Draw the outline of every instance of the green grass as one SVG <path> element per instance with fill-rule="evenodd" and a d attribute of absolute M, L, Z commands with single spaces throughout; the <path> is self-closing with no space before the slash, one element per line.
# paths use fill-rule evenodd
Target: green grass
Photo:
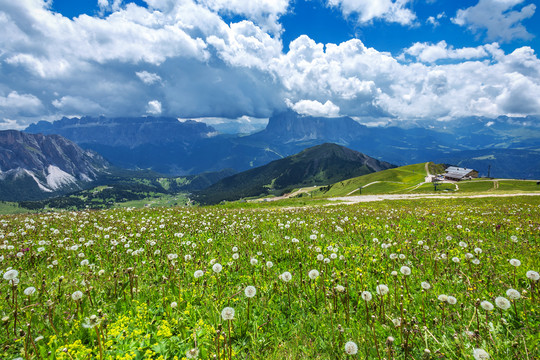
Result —
<path fill-rule="evenodd" d="M 19 207 L 17 203 L 0 201 L 0 215 L 15 214 L 28 213 L 31 211 L 30 210 L 23 208 Z"/>
<path fill-rule="evenodd" d="M 540 326 L 540 282 L 532 282 L 525 273 L 539 270 L 540 258 L 540 197 L 517 196 L 510 198 L 396 200 L 365 204 L 324 206 L 324 200 L 291 199 L 283 203 L 317 205 L 274 208 L 277 204 L 231 203 L 210 207 L 164 207 L 0 216 L 1 250 L 0 307 L 0 359 L 18 358 L 52 360 L 99 359 L 102 351 L 104 359 L 184 359 L 187 351 L 196 347 L 200 359 L 314 359 L 473 359 L 473 349 L 480 348 L 489 353 L 491 359 L 539 359 L 538 330 Z M 515 289 L 521 298 L 510 301 L 509 309 L 484 310 L 477 302 L 506 297 L 508 289 Z M 347 356 L 344 345 L 350 340 L 358 344 L 358 355 Z M 232 307 L 236 313 L 230 322 L 220 316 L 224 307 Z M 8 269 L 17 270 L 18 286 L 11 286 Z M 257 295 L 248 299 L 244 292 L 247 286 L 255 286 Z M 377 295 L 377 285 L 388 285 L 389 293 Z M 438 300 L 442 295 L 454 297 L 456 303 Z M 312 269 L 320 273 L 314 280 L 307 275 Z M 290 283 L 278 276 L 290 271 Z M 512 266 L 508 259 L 519 259 L 520 266 Z M 195 270 L 203 270 L 202 278 L 194 278 Z M 223 265 L 220 273 L 213 271 L 216 263 Z M 420 283 L 429 282 L 430 288 L 423 291 Z M 80 290 L 81 300 L 72 298 Z M 406 266 L 412 274 L 403 275 Z"/>

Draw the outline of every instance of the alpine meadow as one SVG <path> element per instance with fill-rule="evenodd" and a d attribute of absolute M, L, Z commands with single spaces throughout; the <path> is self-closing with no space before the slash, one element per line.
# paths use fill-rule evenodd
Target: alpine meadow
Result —
<path fill-rule="evenodd" d="M 538 333 L 540 321 L 539 256 L 540 202 L 537 197 L 429 200 L 425 199 L 364 204 L 288 208 L 259 206 L 255 208 L 223 207 L 123 209 L 3 216 L 1 222 L 3 280 L 0 289 L 2 296 L 1 358 L 54 359 L 372 359 L 535 359 L 540 352 Z"/>

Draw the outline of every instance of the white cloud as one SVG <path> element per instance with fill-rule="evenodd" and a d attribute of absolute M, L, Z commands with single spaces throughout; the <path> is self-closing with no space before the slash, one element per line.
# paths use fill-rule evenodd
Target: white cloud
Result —
<path fill-rule="evenodd" d="M 12 91 L 6 96 L 0 96 L 0 116 L 20 115 L 25 116 L 38 114 L 43 108 L 43 105 L 40 99 L 35 96 L 31 94 L 20 94 L 16 91 Z"/>
<path fill-rule="evenodd" d="M 136 74 L 143 83 L 147 85 L 151 85 L 156 83 L 160 83 L 162 80 L 160 76 L 154 73 L 151 73 L 147 71 L 142 71 L 140 72 L 136 72 Z"/>
<path fill-rule="evenodd" d="M 536 6 L 532 3 L 524 5 L 525 0 L 479 0 L 477 5 L 464 9 L 458 10 L 456 17 L 452 19 L 456 24 L 466 27 L 474 33 L 482 34 L 485 32 L 486 39 L 490 41 L 495 40 L 505 42 L 509 42 L 514 39 L 522 39 L 527 40 L 533 37 L 522 24 L 522 21 L 531 17 L 535 14 Z M 524 6 L 518 7 L 523 4 Z"/>
<path fill-rule="evenodd" d="M 328 99 L 323 105 L 321 102 L 314 100 L 301 100 L 293 104 L 288 100 L 288 106 L 298 113 L 304 115 L 319 117 L 335 117 L 339 116 L 340 108 L 333 103 Z"/>
<path fill-rule="evenodd" d="M 416 16 L 411 10 L 406 7 L 411 0 L 379 0 L 375 1 L 371 0 L 327 0 L 328 5 L 340 8 L 342 12 L 345 16 L 349 16 L 353 14 L 358 16 L 358 21 L 361 23 L 367 23 L 372 21 L 375 19 L 381 19 L 389 22 L 393 22 L 405 25 L 409 25 L 413 23 L 416 18 Z"/>
<path fill-rule="evenodd" d="M 468 60 L 488 57 L 488 53 L 483 45 L 475 48 L 468 47 L 456 49 L 450 46 L 443 40 L 436 44 L 422 43 L 415 43 L 409 48 L 404 50 L 404 54 L 410 55 L 423 62 L 429 63 L 433 63 L 439 60 L 445 60 L 449 59 L 456 60 Z"/>
<path fill-rule="evenodd" d="M 104 109 L 98 104 L 92 100 L 77 96 L 63 96 L 62 98 L 53 100 L 52 105 L 59 110 L 65 113 L 76 115 L 99 115 L 103 113 Z"/>
<path fill-rule="evenodd" d="M 149 101 L 147 105 L 147 113 L 153 115 L 160 115 L 162 112 L 162 105 L 160 101 L 156 100 L 151 100 L 153 101 Z"/>

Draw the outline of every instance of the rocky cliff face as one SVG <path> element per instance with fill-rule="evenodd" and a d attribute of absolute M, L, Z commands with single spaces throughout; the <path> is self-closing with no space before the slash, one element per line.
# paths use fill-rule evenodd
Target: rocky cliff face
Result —
<path fill-rule="evenodd" d="M 44 121 L 29 126 L 25 131 L 29 133 L 59 134 L 79 144 L 98 144 L 110 146 L 120 146 L 130 148 L 134 148 L 141 145 L 158 145 L 170 143 L 190 143 L 198 139 L 203 139 L 215 134 L 215 129 L 203 123 L 192 121 L 181 122 L 174 118 L 156 117 L 125 118 L 87 117 L 80 118 L 65 118 L 51 123 Z"/>
<path fill-rule="evenodd" d="M 109 165 L 101 156 L 93 152 L 84 150 L 72 142 L 58 135 L 28 134 L 13 130 L 0 131 L 0 199 L 5 200 L 21 198 L 15 194 L 27 193 L 29 198 L 39 198 L 59 192 L 83 188 L 85 184 L 96 180 L 100 173 L 105 172 Z"/>

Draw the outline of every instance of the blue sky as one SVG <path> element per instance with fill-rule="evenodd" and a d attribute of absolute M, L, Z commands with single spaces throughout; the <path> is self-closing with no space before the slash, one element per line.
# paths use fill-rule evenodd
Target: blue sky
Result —
<path fill-rule="evenodd" d="M 422 119 L 450 120 L 467 116 L 495 117 L 500 115 L 523 116 L 540 113 L 540 62 L 538 58 L 540 17 L 535 0 L 480 0 L 460 1 L 438 0 L 154 0 L 22 0 L 18 1 L 0 0 L 0 24 L 5 30 L 0 36 L 0 128 L 22 128 L 38 120 L 54 120 L 64 116 L 172 116 L 182 118 L 202 118 L 244 126 L 246 131 L 277 111 L 289 108 L 306 115 L 331 116 L 348 115 L 365 122 L 388 119 L 404 121 Z"/>

